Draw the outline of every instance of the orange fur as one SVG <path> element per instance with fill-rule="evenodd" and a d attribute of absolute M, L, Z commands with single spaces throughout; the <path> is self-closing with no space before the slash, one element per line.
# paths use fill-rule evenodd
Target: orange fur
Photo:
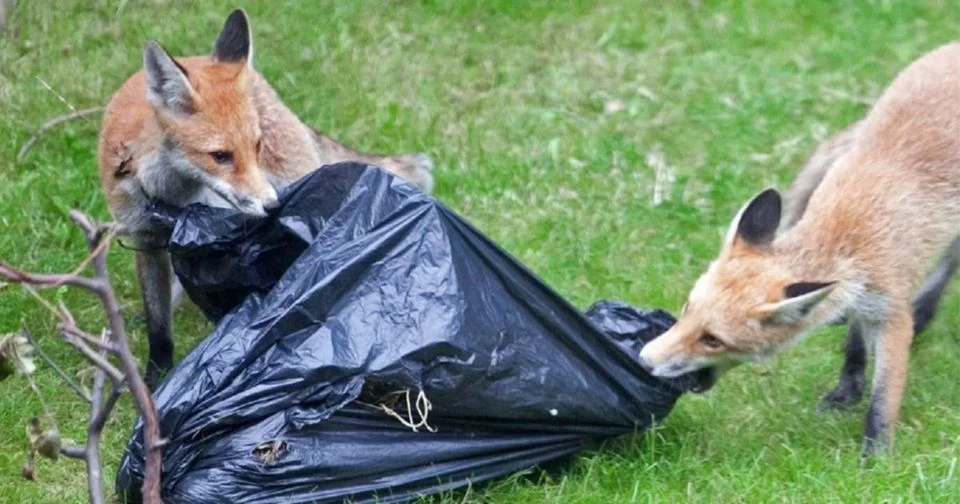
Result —
<path fill-rule="evenodd" d="M 135 183 L 142 160 L 156 154 L 164 142 L 172 142 L 195 164 L 243 194 L 269 200 L 273 190 L 270 186 L 283 187 L 324 165 L 342 161 L 355 160 L 377 165 L 407 180 L 427 192 L 432 190 L 432 160 L 426 154 L 416 153 L 385 156 L 361 152 L 347 147 L 302 123 L 248 60 L 220 62 L 212 55 L 174 58 L 186 70 L 193 93 L 192 114 L 188 117 L 178 117 L 158 111 L 147 99 L 146 73 L 143 69 L 135 73 L 116 91 L 107 104 L 98 143 L 98 164 L 102 186 L 111 208 L 121 221 L 136 227 L 135 219 L 124 219 L 126 212 L 135 212 L 130 200 L 139 198 L 142 184 Z M 235 166 L 228 170 L 216 164 L 208 154 L 219 150 L 233 152 Z"/>
<path fill-rule="evenodd" d="M 643 349 L 639 358 L 656 375 L 671 376 L 709 367 L 720 373 L 740 363 L 778 353 L 810 329 L 845 317 L 861 329 L 878 352 L 870 408 L 864 435 L 865 454 L 891 445 L 906 381 L 908 355 L 913 332 L 910 298 L 930 261 L 960 233 L 960 44 L 948 44 L 920 57 L 898 75 L 863 120 L 831 139 L 814 154 L 814 183 L 796 182 L 789 220 L 793 227 L 776 234 L 781 215 L 779 194 L 769 189 L 751 200 L 735 218 L 719 256 L 696 282 L 677 324 Z"/>
<path fill-rule="evenodd" d="M 252 65 L 253 40 L 247 16 L 240 8 L 229 15 L 210 55 L 174 58 L 152 41 L 145 47 L 143 69 L 135 73 L 113 94 L 106 107 L 98 144 L 98 165 L 102 188 L 114 216 L 137 247 L 137 271 L 145 308 L 150 351 L 146 380 L 152 385 L 160 373 L 172 365 L 171 315 L 178 296 L 171 270 L 169 253 L 162 249 L 167 237 L 149 221 L 146 210 L 151 200 L 160 200 L 178 207 L 196 203 L 232 207 L 249 214 L 262 216 L 277 199 L 277 191 L 323 165 L 344 161 L 361 161 L 378 166 L 429 192 L 433 189 L 432 160 L 426 154 L 414 153 L 384 156 L 356 151 L 303 124 Z"/>

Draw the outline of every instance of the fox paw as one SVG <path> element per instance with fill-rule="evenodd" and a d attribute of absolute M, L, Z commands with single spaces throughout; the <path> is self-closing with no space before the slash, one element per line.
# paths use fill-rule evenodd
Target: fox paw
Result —
<path fill-rule="evenodd" d="M 862 400 L 863 392 L 862 386 L 858 386 L 850 383 L 840 383 L 838 386 L 823 396 L 818 405 L 818 411 L 841 411 L 849 408 L 857 404 Z"/>

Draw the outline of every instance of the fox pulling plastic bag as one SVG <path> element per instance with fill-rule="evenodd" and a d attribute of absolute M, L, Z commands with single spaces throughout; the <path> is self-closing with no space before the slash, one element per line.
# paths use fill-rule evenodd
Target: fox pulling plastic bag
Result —
<path fill-rule="evenodd" d="M 345 162 L 316 171 L 281 193 L 279 204 L 265 219 L 198 205 L 182 210 L 157 205 L 154 218 L 169 224 L 175 271 L 189 295 L 217 327 L 172 370 L 155 394 L 162 436 L 170 441 L 163 449 L 162 497 L 165 503 L 251 503 L 398 502 L 483 482 L 529 468 L 547 466 L 612 437 L 640 431 L 663 419 L 694 380 L 690 376 L 664 381 L 649 376 L 635 360 L 641 346 L 675 322 L 665 311 L 642 312 L 621 303 L 602 301 L 582 314 L 504 251 L 443 205 L 380 168 Z M 117 491 L 126 502 L 139 502 L 143 471 L 142 423 L 137 424 L 117 475 Z"/>

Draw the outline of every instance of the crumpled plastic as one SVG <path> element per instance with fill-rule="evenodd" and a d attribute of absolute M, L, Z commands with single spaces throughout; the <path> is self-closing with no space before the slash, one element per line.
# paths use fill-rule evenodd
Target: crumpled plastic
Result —
<path fill-rule="evenodd" d="M 252 217 L 230 210 L 195 205 L 182 210 L 155 203 L 152 217 L 172 230 L 169 245 L 176 273 L 189 297 L 217 327 L 176 366 L 155 393 L 162 436 L 169 441 L 163 449 L 162 497 L 165 503 L 397 502 L 486 482 L 522 470 L 559 463 L 612 437 L 639 432 L 661 421 L 697 379 L 692 375 L 663 381 L 648 374 L 636 360 L 641 347 L 675 323 L 672 315 L 660 310 L 644 311 L 616 301 L 598 301 L 583 314 L 475 228 L 438 201 L 377 167 L 352 162 L 325 166 L 286 189 L 267 217 Z M 126 502 L 139 502 L 143 473 L 142 422 L 138 420 L 116 478 L 117 494 Z"/>

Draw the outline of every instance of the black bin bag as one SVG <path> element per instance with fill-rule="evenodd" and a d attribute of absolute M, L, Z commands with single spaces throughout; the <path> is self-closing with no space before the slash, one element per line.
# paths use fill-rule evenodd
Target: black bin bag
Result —
<path fill-rule="evenodd" d="M 675 320 L 664 311 L 640 311 L 620 302 L 600 301 L 582 314 L 476 229 L 431 197 L 375 166 L 344 162 L 323 167 L 285 190 L 267 218 L 196 205 L 182 210 L 157 205 L 153 217 L 171 227 L 170 247 L 176 272 L 189 296 L 217 328 L 178 363 L 155 393 L 162 436 L 170 441 L 163 449 L 162 494 L 165 503 L 262 503 L 399 502 L 480 483 L 528 468 L 547 466 L 610 438 L 643 430 L 666 417 L 680 395 L 694 386 L 692 376 L 662 381 L 647 374 L 635 359 L 642 345 L 667 329 Z M 136 424 L 116 479 L 117 492 L 125 502 L 139 502 L 144 465 L 141 421 Z"/>

